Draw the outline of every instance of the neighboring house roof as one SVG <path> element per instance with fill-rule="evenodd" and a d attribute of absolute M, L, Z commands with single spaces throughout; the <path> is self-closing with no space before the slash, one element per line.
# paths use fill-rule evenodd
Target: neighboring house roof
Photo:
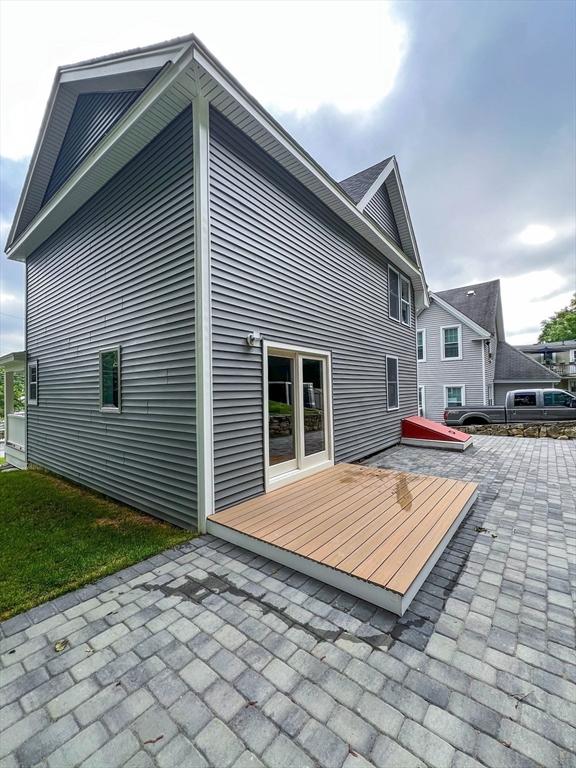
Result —
<path fill-rule="evenodd" d="M 535 354 L 547 352 L 559 352 L 572 350 L 576 349 L 576 339 L 568 340 L 556 342 L 544 342 L 528 345 L 518 345 L 516 348 L 525 353 L 529 353 Z"/>
<path fill-rule="evenodd" d="M 496 334 L 500 294 L 500 280 L 494 280 L 460 287 L 433 293 L 438 297 L 448 303 L 462 314 L 471 319 L 474 323 L 492 334 Z"/>
<path fill-rule="evenodd" d="M 553 383 L 560 381 L 560 377 L 547 368 L 506 342 L 501 341 L 497 343 L 494 382 L 505 381 L 523 383 L 531 382 L 540 383 L 548 382 Z"/>
<path fill-rule="evenodd" d="M 390 156 L 384 160 L 349 177 L 339 182 L 340 187 L 350 196 L 355 203 L 359 203 L 382 172 L 394 157 Z"/>
<path fill-rule="evenodd" d="M 58 68 L 55 80 L 6 248 L 9 258 L 24 260 L 137 154 L 198 96 L 202 97 L 309 190 L 330 209 L 413 281 L 417 308 L 428 306 L 428 293 L 422 268 L 416 250 L 414 255 L 396 245 L 376 223 L 362 211 L 330 176 L 238 82 L 194 35 L 146 47 Z M 79 93 L 112 90 L 123 91 L 143 89 L 139 95 L 48 200 L 42 205 Z M 415 242 L 407 215 L 407 247 Z M 399 179 L 400 198 L 399 206 L 406 207 Z"/>

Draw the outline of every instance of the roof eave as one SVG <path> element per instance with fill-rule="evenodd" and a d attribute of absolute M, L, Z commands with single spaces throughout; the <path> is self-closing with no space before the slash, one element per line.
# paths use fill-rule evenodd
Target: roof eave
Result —
<path fill-rule="evenodd" d="M 195 61 L 209 75 L 278 142 L 300 163 L 307 174 L 312 174 L 322 185 L 324 192 L 321 197 L 338 216 L 346 221 L 378 249 L 395 265 L 413 279 L 418 307 L 429 306 L 429 297 L 421 264 L 414 265 L 396 245 L 387 238 L 381 230 L 364 215 L 331 177 L 321 167 L 245 89 L 195 37 L 191 36 L 181 48 L 177 59 L 172 62 L 152 86 L 145 99 L 138 100 L 62 186 L 50 201 L 41 209 L 23 232 L 15 239 L 9 239 L 6 250 L 8 257 L 14 260 L 23 260 L 49 236 L 49 221 L 66 200 L 72 208 L 71 197 L 85 175 L 142 116 L 149 107 L 151 102 L 172 86 L 189 66 Z M 35 151 L 36 156 L 46 127 L 54 97 L 52 92 Z M 89 67 L 97 68 L 99 60 L 68 66 L 67 71 Z M 53 91 L 57 90 L 62 67 L 55 78 Z M 108 63 L 121 60 L 122 56 L 105 57 Z M 44 237 L 38 232 L 42 224 L 48 232 Z M 12 237 L 16 227 L 16 218 L 11 231 Z M 61 207 L 61 216 L 69 217 Z M 305 177 L 304 172 L 300 178 L 301 183 Z M 23 192 L 19 207 L 25 196 Z M 36 241 L 31 237 L 36 232 Z"/>

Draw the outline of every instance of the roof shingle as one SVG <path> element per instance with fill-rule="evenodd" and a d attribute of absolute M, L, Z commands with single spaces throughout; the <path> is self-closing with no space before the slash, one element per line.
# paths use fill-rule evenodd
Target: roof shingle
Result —
<path fill-rule="evenodd" d="M 359 203 L 371 186 L 391 160 L 393 156 L 390 156 L 382 161 L 347 178 L 339 182 L 339 186 L 349 195 L 355 203 Z"/>
<path fill-rule="evenodd" d="M 464 286 L 434 293 L 491 334 L 496 333 L 496 324 L 500 291 L 500 284 L 499 279 L 482 283 Z"/>
<path fill-rule="evenodd" d="M 560 381 L 560 377 L 549 369 L 514 347 L 505 342 L 501 341 L 497 344 L 495 368 L 495 381 L 515 381 L 519 382 L 532 381 L 536 383 L 548 382 L 553 383 Z"/>

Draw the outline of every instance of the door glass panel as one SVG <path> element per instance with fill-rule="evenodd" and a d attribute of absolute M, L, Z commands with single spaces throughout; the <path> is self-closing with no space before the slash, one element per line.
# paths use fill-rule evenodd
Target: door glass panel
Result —
<path fill-rule="evenodd" d="M 323 364 L 321 360 L 304 359 L 302 361 L 302 376 L 304 419 L 304 452 L 306 456 L 320 452 L 325 450 L 325 428 L 324 397 Z"/>
<path fill-rule="evenodd" d="M 294 362 L 292 358 L 268 355 L 268 399 L 269 461 L 270 465 L 275 465 L 295 459 L 294 387 Z"/>

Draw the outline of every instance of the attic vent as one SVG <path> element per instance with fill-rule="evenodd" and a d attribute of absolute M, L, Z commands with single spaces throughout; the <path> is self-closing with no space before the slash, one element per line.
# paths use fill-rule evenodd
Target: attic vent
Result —
<path fill-rule="evenodd" d="M 467 292 L 467 296 L 473 296 L 475 295 L 475 291 L 474 290 L 470 290 L 468 291 Z"/>

